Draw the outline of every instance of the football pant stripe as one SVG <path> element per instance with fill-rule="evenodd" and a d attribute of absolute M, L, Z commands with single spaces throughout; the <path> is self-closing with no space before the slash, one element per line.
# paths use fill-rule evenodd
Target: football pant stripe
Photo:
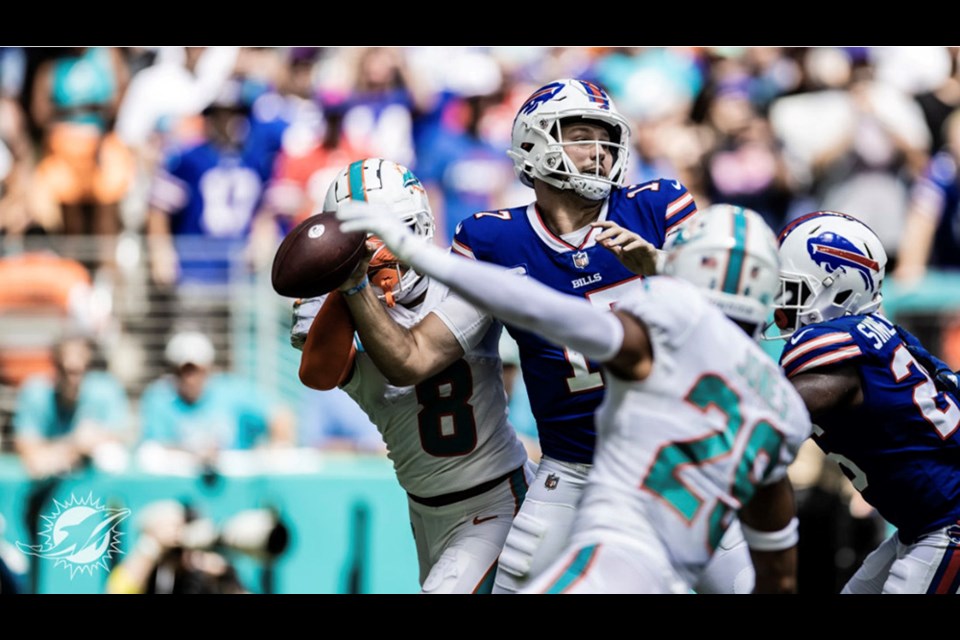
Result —
<path fill-rule="evenodd" d="M 936 571 L 933 579 L 927 592 L 929 594 L 952 594 L 957 593 L 960 588 L 960 545 L 951 540 Z"/>
<path fill-rule="evenodd" d="M 589 570 L 592 563 L 599 549 L 600 544 L 587 546 L 576 553 L 568 565 L 562 570 L 560 574 L 546 590 L 544 593 L 551 594 L 560 594 L 572 587 L 584 577 Z"/>

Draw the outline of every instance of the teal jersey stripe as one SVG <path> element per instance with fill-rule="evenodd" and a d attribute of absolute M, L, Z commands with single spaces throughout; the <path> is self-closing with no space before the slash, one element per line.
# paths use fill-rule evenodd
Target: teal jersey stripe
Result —
<path fill-rule="evenodd" d="M 510 476 L 509 481 L 512 492 L 515 498 L 515 514 L 518 512 L 522 504 L 525 499 L 528 487 L 524 471 L 524 466 L 522 466 Z"/>
<path fill-rule="evenodd" d="M 350 195 L 351 199 L 359 201 L 366 201 L 366 195 L 363 182 L 363 169 L 364 161 L 360 160 L 352 163 L 349 167 L 349 177 Z"/>
<path fill-rule="evenodd" d="M 492 594 L 492 590 L 495 582 L 497 563 L 495 562 L 488 570 L 481 581 L 473 591 L 474 594 Z"/>
<path fill-rule="evenodd" d="M 743 208 L 737 206 L 734 210 L 734 245 L 731 250 L 723 285 L 723 292 L 732 294 L 736 294 L 744 263 L 747 219 Z"/>
<path fill-rule="evenodd" d="M 600 545 L 590 545 L 580 550 L 567 568 L 555 582 L 549 587 L 545 593 L 550 594 L 558 594 L 562 593 L 581 577 L 598 549 Z"/>

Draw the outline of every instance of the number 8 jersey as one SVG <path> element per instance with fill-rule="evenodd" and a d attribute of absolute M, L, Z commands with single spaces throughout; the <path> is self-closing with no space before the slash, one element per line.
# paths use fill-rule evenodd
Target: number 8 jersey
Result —
<path fill-rule="evenodd" d="M 938 388 L 920 361 L 926 361 L 934 368 L 947 366 L 928 353 L 915 338 L 878 313 L 847 316 L 803 327 L 787 343 L 779 361 L 788 377 L 834 365 L 853 365 L 859 373 L 863 394 L 862 406 L 830 412 L 814 428 L 814 439 L 828 456 L 837 461 L 867 502 L 877 509 L 882 517 L 898 529 L 901 540 L 908 543 L 920 534 L 949 525 L 960 518 L 960 407 L 954 394 Z"/>
<path fill-rule="evenodd" d="M 482 483 L 505 475 L 523 465 L 527 459 L 526 451 L 507 419 L 507 408 L 499 349 L 501 325 L 451 293 L 443 283 L 430 281 L 424 302 L 411 309 L 396 305 L 385 309 L 396 322 L 405 327 L 411 327 L 433 312 L 444 322 L 463 347 L 465 355 L 444 370 L 416 385 L 399 387 L 390 384 L 357 340 L 357 354 L 351 378 L 341 387 L 366 413 L 381 432 L 400 484 L 406 492 L 422 498 L 429 498 L 472 488 Z"/>

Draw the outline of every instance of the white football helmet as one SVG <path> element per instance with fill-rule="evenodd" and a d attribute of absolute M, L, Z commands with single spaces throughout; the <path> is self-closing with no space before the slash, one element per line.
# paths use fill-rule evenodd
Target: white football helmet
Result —
<path fill-rule="evenodd" d="M 352 163 L 341 170 L 328 188 L 323 205 L 323 211 L 338 211 L 341 204 L 349 200 L 368 202 L 387 206 L 419 236 L 432 241 L 435 229 L 434 219 L 424 187 L 418 178 L 405 166 L 380 158 L 367 158 Z M 380 299 L 387 299 L 389 304 L 415 298 L 422 292 L 427 282 L 410 266 L 378 261 L 376 253 L 371 263 L 373 268 L 389 269 L 396 277 L 374 278 L 371 271 L 371 281 L 381 287 Z M 386 251 L 386 246 L 377 251 Z"/>
<path fill-rule="evenodd" d="M 602 200 L 608 196 L 612 186 L 622 186 L 625 179 L 629 154 L 630 125 L 619 113 L 607 93 L 592 82 L 573 79 L 561 79 L 545 85 L 533 93 L 522 105 L 513 123 L 511 148 L 507 153 L 513 159 L 516 174 L 525 185 L 533 188 L 533 179 L 537 178 L 559 189 L 572 189 L 582 197 L 592 200 Z M 580 118 L 605 127 L 610 133 L 610 141 L 594 141 L 598 149 L 613 155 L 613 163 L 608 177 L 601 175 L 598 167 L 594 173 L 581 174 L 564 149 L 573 143 L 562 140 L 560 120 Z M 584 144 L 583 140 L 574 144 Z"/>
<path fill-rule="evenodd" d="M 867 225 L 850 215 L 831 211 L 817 211 L 801 217 L 787 225 L 779 234 L 781 265 L 779 294 L 776 301 L 775 323 L 782 332 L 770 338 L 788 338 L 802 326 L 843 316 L 868 314 L 878 309 L 882 300 L 881 286 L 884 276 L 887 257 L 879 238 Z"/>
<path fill-rule="evenodd" d="M 696 214 L 668 239 L 664 248 L 667 253 L 662 272 L 688 281 L 698 286 L 710 300 L 730 318 L 742 326 L 757 340 L 770 313 L 778 287 L 779 260 L 775 235 L 760 215 L 752 210 L 728 204 L 715 204 Z"/>

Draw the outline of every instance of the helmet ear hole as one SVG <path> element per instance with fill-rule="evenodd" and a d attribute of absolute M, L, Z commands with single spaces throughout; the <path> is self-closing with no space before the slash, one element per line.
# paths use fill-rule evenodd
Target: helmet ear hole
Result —
<path fill-rule="evenodd" d="M 834 303 L 838 305 L 843 305 L 853 292 L 851 289 L 847 289 L 838 293 L 834 298 Z"/>

